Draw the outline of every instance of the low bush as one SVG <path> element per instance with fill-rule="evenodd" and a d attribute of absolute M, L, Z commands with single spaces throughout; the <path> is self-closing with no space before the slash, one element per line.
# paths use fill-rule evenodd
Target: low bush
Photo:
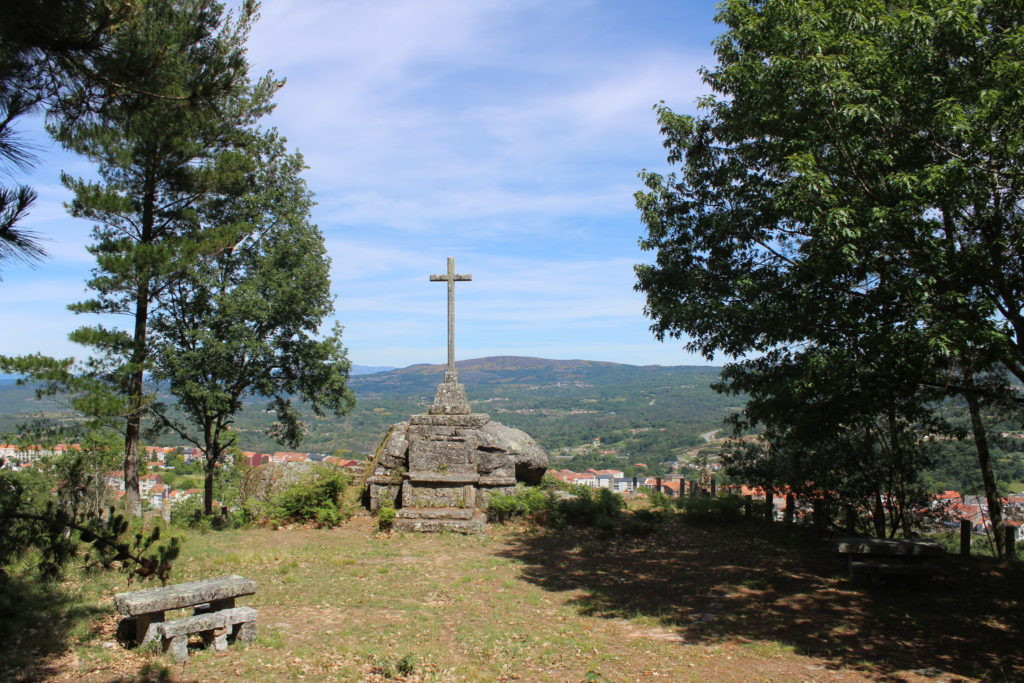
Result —
<path fill-rule="evenodd" d="M 624 515 L 621 524 L 622 532 L 627 535 L 638 537 L 648 536 L 662 526 L 670 518 L 671 512 L 660 509 L 639 509 L 630 514 Z"/>
<path fill-rule="evenodd" d="M 648 503 L 651 509 L 658 510 L 668 513 L 674 510 L 677 503 L 667 495 L 658 491 L 652 490 L 647 493 Z"/>
<path fill-rule="evenodd" d="M 384 532 L 389 531 L 392 529 L 396 515 L 396 510 L 392 505 L 385 503 L 378 508 L 377 515 L 378 530 Z"/>
<path fill-rule="evenodd" d="M 699 496 L 682 498 L 676 503 L 685 511 L 687 520 L 697 522 L 711 522 L 715 521 L 730 522 L 740 519 L 743 501 L 739 496 L 733 495 L 712 498 Z"/>
<path fill-rule="evenodd" d="M 271 497 L 268 502 L 252 513 L 266 520 L 277 522 L 314 522 L 319 526 L 335 526 L 351 516 L 351 512 L 341 504 L 344 493 L 350 482 L 348 475 L 333 468 L 322 467 L 314 470 L 304 479 L 291 485 Z"/>
<path fill-rule="evenodd" d="M 252 518 L 246 509 L 231 510 L 227 513 L 223 513 L 222 508 L 214 508 L 214 514 L 208 515 L 202 514 L 202 499 L 198 496 L 191 496 L 174 504 L 171 509 L 171 524 L 176 527 L 198 531 L 202 533 L 219 530 L 243 528 L 250 526 Z"/>
<path fill-rule="evenodd" d="M 489 519 L 496 522 L 504 522 L 519 517 L 531 518 L 548 511 L 553 503 L 552 498 L 541 489 L 518 484 L 511 494 L 496 492 L 489 496 L 487 512 Z"/>
<path fill-rule="evenodd" d="M 625 506 L 625 501 L 622 497 L 609 489 L 603 488 L 597 490 L 587 487 L 574 487 L 574 497 L 559 502 L 558 511 L 565 522 L 571 525 L 584 527 L 593 526 L 603 530 L 610 530 L 615 527 Z"/>

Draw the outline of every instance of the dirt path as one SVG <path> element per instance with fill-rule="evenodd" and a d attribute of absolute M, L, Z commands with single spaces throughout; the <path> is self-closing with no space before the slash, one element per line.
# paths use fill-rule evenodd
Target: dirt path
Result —
<path fill-rule="evenodd" d="M 707 443 L 712 443 L 715 439 L 715 435 L 722 431 L 722 429 L 716 429 L 700 434 L 701 438 Z"/>

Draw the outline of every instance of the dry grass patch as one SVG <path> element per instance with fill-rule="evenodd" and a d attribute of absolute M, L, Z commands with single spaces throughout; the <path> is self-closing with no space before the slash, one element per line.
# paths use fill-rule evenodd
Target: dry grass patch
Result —
<path fill-rule="evenodd" d="M 175 665 L 154 649 L 125 650 L 113 641 L 116 621 L 110 595 L 125 588 L 121 575 L 100 575 L 66 585 L 67 646 L 43 648 L 34 669 L 20 671 L 28 678 L 55 680 L 410 680 L 467 681 L 493 680 L 566 681 L 599 680 L 856 680 L 886 678 L 923 679 L 927 676 L 1013 679 L 1023 676 L 1019 613 L 1020 571 L 978 564 L 952 565 L 936 586 L 919 592 L 865 590 L 847 585 L 840 564 L 822 541 L 775 534 L 753 524 L 717 529 L 671 524 L 653 537 L 630 539 L 574 530 L 546 533 L 523 527 L 490 528 L 486 537 L 446 535 L 376 535 L 373 520 L 363 517 L 335 529 L 241 530 L 188 537 L 173 580 L 177 582 L 236 572 L 259 582 L 258 594 L 242 601 L 260 610 L 260 637 L 248 647 L 235 643 L 224 654 L 196 650 L 185 665 Z"/>

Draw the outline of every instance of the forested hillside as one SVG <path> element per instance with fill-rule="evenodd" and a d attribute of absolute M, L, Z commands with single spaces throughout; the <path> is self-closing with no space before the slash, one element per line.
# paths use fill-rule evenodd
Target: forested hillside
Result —
<path fill-rule="evenodd" d="M 549 451 L 556 452 L 601 440 L 601 449 L 612 450 L 633 460 L 658 461 L 671 458 L 674 451 L 700 442 L 700 433 L 722 426 L 722 418 L 741 404 L 743 400 L 715 393 L 709 386 L 718 379 L 718 367 L 636 366 L 602 362 L 511 357 L 495 357 L 458 362 L 458 368 L 474 411 L 490 413 L 492 419 L 528 432 Z M 443 375 L 444 365 L 415 365 L 403 369 L 351 377 L 351 385 L 357 396 L 357 407 L 345 418 L 309 416 L 308 431 L 302 449 L 326 452 L 342 449 L 365 453 L 373 450 L 389 426 L 427 408 Z M 16 387 L 12 380 L 0 380 L 0 433 L 43 415 L 71 419 L 55 401 L 36 401 L 29 387 Z M 238 416 L 239 446 L 246 450 L 281 450 L 265 433 L 273 418 L 263 411 L 263 404 L 253 402 Z M 168 433 L 160 442 L 172 446 L 181 441 Z"/>

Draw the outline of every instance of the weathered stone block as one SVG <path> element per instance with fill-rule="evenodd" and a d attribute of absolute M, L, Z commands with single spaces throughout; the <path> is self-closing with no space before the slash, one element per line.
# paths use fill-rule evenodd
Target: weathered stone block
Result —
<path fill-rule="evenodd" d="M 403 486 L 402 495 L 402 509 L 415 508 L 426 508 L 459 507 L 471 508 L 475 507 L 475 486 L 471 484 L 460 485 L 456 484 L 428 483 L 418 484 L 410 481 Z"/>
<path fill-rule="evenodd" d="M 528 484 L 538 484 L 548 466 L 548 457 L 544 450 L 525 432 L 494 422 L 487 422 L 478 432 L 478 450 L 508 453 L 514 464 L 516 478 Z"/>
<path fill-rule="evenodd" d="M 427 471 L 415 471 L 407 473 L 408 480 L 415 483 L 431 483 L 451 485 L 452 484 L 474 484 L 480 482 L 480 476 L 473 471 L 451 472 Z"/>
<path fill-rule="evenodd" d="M 162 587 L 116 594 L 114 598 L 114 605 L 122 615 L 134 616 L 191 606 L 205 602 L 211 602 L 239 596 L 255 594 L 257 586 L 256 582 L 238 575 L 229 575 L 214 578 Z"/>
<path fill-rule="evenodd" d="M 434 441 L 418 439 L 412 442 L 409 451 L 409 471 L 426 471 L 443 470 L 454 465 L 472 465 L 471 453 L 461 443 L 446 441 Z"/>
<path fill-rule="evenodd" d="M 445 531 L 470 534 L 484 533 L 487 516 L 480 510 L 475 510 L 469 519 L 456 519 L 441 517 L 427 517 L 423 516 L 413 517 L 396 517 L 394 524 L 394 530 L 402 532 L 438 532 Z"/>
<path fill-rule="evenodd" d="M 514 487 L 516 483 L 515 477 L 506 473 L 494 473 L 487 476 L 480 476 L 478 483 L 482 487 Z"/>
<path fill-rule="evenodd" d="M 468 508 L 433 508 L 429 509 L 404 509 L 396 511 L 396 518 L 413 520 L 432 519 L 459 519 L 464 520 L 471 519 L 476 515 L 476 510 Z"/>
<path fill-rule="evenodd" d="M 369 484 L 369 507 L 371 512 L 377 512 L 384 504 L 389 504 L 393 507 L 397 506 L 401 487 L 401 478 L 399 477 L 397 482 L 384 484 L 372 483 Z"/>
<path fill-rule="evenodd" d="M 488 414 L 476 413 L 461 415 L 444 415 L 420 414 L 411 416 L 410 421 L 410 426 L 420 426 L 427 425 L 472 428 L 479 428 L 490 422 L 490 417 Z"/>

